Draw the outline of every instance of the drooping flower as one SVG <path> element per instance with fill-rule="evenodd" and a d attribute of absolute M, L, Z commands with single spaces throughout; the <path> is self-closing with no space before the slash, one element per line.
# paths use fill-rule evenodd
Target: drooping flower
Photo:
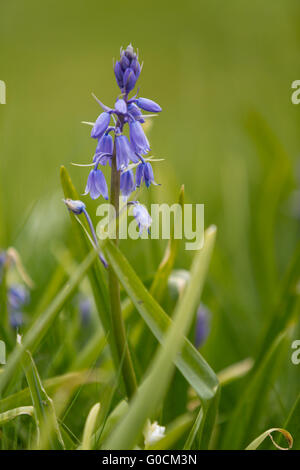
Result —
<path fill-rule="evenodd" d="M 157 113 L 162 111 L 162 108 L 155 102 L 149 99 L 145 98 L 139 98 L 135 100 L 135 102 L 137 105 L 137 106 L 146 111 L 151 112 Z"/>
<path fill-rule="evenodd" d="M 164 426 L 160 426 L 157 421 L 156 421 L 151 424 L 151 423 L 152 422 L 148 421 L 144 430 L 144 443 L 146 448 L 156 443 L 164 437 L 165 437 L 165 428 Z"/>
<path fill-rule="evenodd" d="M 198 348 L 203 345 L 203 344 L 208 336 L 210 331 L 210 322 L 211 314 L 207 307 L 203 304 L 201 303 L 197 311 L 196 323 L 195 336 L 195 346 Z"/>
<path fill-rule="evenodd" d="M 138 202 L 133 202 L 133 215 L 137 223 L 139 230 L 140 236 L 145 229 L 149 232 L 150 227 L 152 222 L 152 219 L 147 210 L 146 207 Z"/>
<path fill-rule="evenodd" d="M 134 177 L 133 172 L 132 170 L 128 170 L 122 173 L 121 172 L 120 181 L 120 187 L 123 197 L 127 197 L 134 191 L 135 187 Z"/>
<path fill-rule="evenodd" d="M 148 140 L 139 121 L 132 121 L 129 123 L 130 135 L 130 140 L 133 147 L 136 153 L 141 154 L 147 154 L 150 149 L 149 141 Z"/>
<path fill-rule="evenodd" d="M 92 129 L 91 133 L 91 137 L 94 138 L 100 139 L 108 128 L 110 121 L 111 118 L 110 113 L 106 112 L 102 112 L 98 117 Z"/>
<path fill-rule="evenodd" d="M 106 181 L 104 176 L 101 170 L 93 168 L 89 174 L 85 191 L 84 195 L 87 195 L 89 193 L 92 199 L 96 199 L 101 195 L 106 199 L 108 199 L 108 190 Z"/>
<path fill-rule="evenodd" d="M 130 117 L 139 122 L 144 123 L 145 121 L 143 117 L 143 115 L 138 107 L 135 103 L 131 103 L 129 104 L 128 105 L 128 113 Z"/>
<path fill-rule="evenodd" d="M 139 188 L 143 181 L 145 182 L 147 188 L 152 184 L 157 185 L 157 184 L 154 180 L 154 176 L 152 167 L 150 163 L 151 162 L 141 162 L 138 166 L 136 172 L 136 186 Z"/>
<path fill-rule="evenodd" d="M 131 145 L 131 144 L 125 135 L 116 135 L 115 141 L 116 149 L 116 157 L 117 169 L 119 170 L 123 170 L 127 168 L 130 162 L 131 161 L 137 164 L 139 160 L 134 151 Z"/>
<path fill-rule="evenodd" d="M 81 214 L 86 208 L 85 204 L 82 201 L 78 200 L 65 199 L 63 200 L 67 207 L 70 211 L 76 214 Z"/>
<path fill-rule="evenodd" d="M 107 162 L 107 160 L 111 166 L 111 160 L 113 152 L 113 139 L 111 135 L 109 134 L 104 134 L 99 140 L 96 149 L 95 155 L 93 159 L 94 163 L 98 161 L 101 165 L 105 166 Z"/>

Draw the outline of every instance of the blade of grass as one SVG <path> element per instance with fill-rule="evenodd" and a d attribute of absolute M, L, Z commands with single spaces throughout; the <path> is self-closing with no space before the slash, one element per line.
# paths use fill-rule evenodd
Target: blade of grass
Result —
<path fill-rule="evenodd" d="M 82 450 L 91 450 L 93 447 L 92 442 L 93 434 L 96 424 L 97 420 L 100 410 L 100 403 L 96 403 L 91 409 L 86 420 L 83 433 L 82 444 L 80 448 Z"/>
<path fill-rule="evenodd" d="M 275 447 L 281 450 L 287 450 L 292 448 L 293 446 L 293 438 L 290 433 L 286 430 L 281 428 L 271 428 L 263 433 L 255 439 L 247 446 L 245 450 L 256 450 L 264 440 L 268 437 L 270 438 Z M 288 444 L 288 448 L 279 446 L 275 441 L 272 435 L 273 432 L 278 432 L 282 434 Z"/>
<path fill-rule="evenodd" d="M 189 329 L 195 309 L 201 294 L 214 244 L 216 231 L 215 227 L 210 227 L 206 232 L 205 241 L 203 249 L 196 253 L 191 270 L 191 279 L 176 309 L 173 321 L 165 336 L 163 345 L 159 349 L 150 367 L 150 371 L 133 400 L 125 417 L 113 432 L 104 446 L 108 449 L 132 449 L 137 442 L 147 419 L 151 417 L 155 411 L 166 390 L 171 376 L 173 363 L 185 340 L 184 335 Z M 105 245 L 104 251 L 124 287 L 138 308 L 138 304 L 142 302 L 146 308 L 155 302 L 145 288 L 145 292 L 135 284 L 130 282 L 134 276 L 128 282 L 129 270 L 119 253 L 115 252 L 108 241 Z M 215 395 L 217 387 L 217 381 L 213 389 L 209 389 L 210 398 Z M 135 302 L 137 297 L 132 295 L 132 290 L 139 291 L 139 302 Z M 120 267 L 121 263 L 126 272 L 126 276 Z M 202 387 L 201 399 L 203 397 L 204 387 Z"/>
<path fill-rule="evenodd" d="M 0 413 L 0 426 L 1 426 L 14 419 L 19 416 L 24 415 L 34 416 L 34 410 L 33 406 L 21 406 L 23 407 L 14 408 L 2 413 Z"/>

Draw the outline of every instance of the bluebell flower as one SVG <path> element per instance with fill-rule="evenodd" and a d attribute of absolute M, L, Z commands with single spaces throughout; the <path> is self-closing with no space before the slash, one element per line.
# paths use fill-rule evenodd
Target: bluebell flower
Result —
<path fill-rule="evenodd" d="M 93 159 L 94 162 L 98 161 L 101 165 L 105 166 L 107 162 L 107 160 L 111 166 L 111 160 L 113 152 L 113 139 L 111 135 L 109 134 L 104 134 L 99 140 L 96 149 L 95 155 Z"/>
<path fill-rule="evenodd" d="M 14 284 L 9 288 L 8 295 L 8 301 L 10 309 L 14 310 L 18 310 L 22 308 L 29 300 L 29 295 L 28 291 L 23 285 L 19 284 Z"/>
<path fill-rule="evenodd" d="M 18 330 L 22 325 L 23 327 L 24 321 L 22 312 L 16 311 L 14 311 L 10 313 L 9 320 L 10 324 L 13 329 Z"/>
<path fill-rule="evenodd" d="M 136 186 L 139 188 L 143 181 L 145 182 L 147 188 L 152 184 L 157 185 L 157 184 L 154 180 L 154 176 L 152 168 L 150 162 L 145 162 L 140 163 L 137 168 L 136 171 Z"/>
<path fill-rule="evenodd" d="M 122 173 L 121 172 L 120 181 L 120 189 L 124 197 L 128 197 L 135 189 L 135 185 L 133 172 L 132 170 L 128 170 Z"/>
<path fill-rule="evenodd" d="M 148 140 L 146 136 L 140 123 L 140 122 L 136 121 L 132 121 L 129 123 L 130 133 L 130 140 L 133 147 L 136 153 L 141 154 L 147 154 L 150 149 L 149 141 Z"/>
<path fill-rule="evenodd" d="M 85 204 L 82 201 L 78 200 L 65 199 L 63 200 L 67 207 L 70 211 L 76 214 L 81 214 L 86 208 Z"/>
<path fill-rule="evenodd" d="M 102 112 L 98 117 L 92 129 L 91 133 L 91 137 L 94 138 L 100 139 L 108 128 L 110 122 L 111 116 L 109 112 Z"/>
<path fill-rule="evenodd" d="M 135 163 L 138 163 L 139 159 L 136 155 L 130 143 L 125 135 L 116 135 L 115 141 L 116 149 L 116 157 L 117 169 L 119 170 L 123 170 L 127 168 L 130 162 L 131 161 Z"/>
<path fill-rule="evenodd" d="M 211 314 L 207 307 L 203 304 L 201 303 L 197 311 L 196 323 L 195 336 L 195 346 L 198 348 L 203 345 L 209 334 L 210 330 L 210 320 Z"/>
<path fill-rule="evenodd" d="M 94 168 L 89 174 L 85 191 L 84 195 L 87 195 L 89 192 L 92 199 L 96 199 L 101 195 L 106 199 L 108 199 L 108 190 L 106 181 L 104 176 L 101 170 L 97 169 Z"/>
<path fill-rule="evenodd" d="M 139 122 L 143 123 L 146 121 L 143 119 L 143 115 L 138 107 L 135 103 L 129 103 L 128 106 L 128 113 L 130 117 Z"/>
<path fill-rule="evenodd" d="M 121 98 L 117 100 L 115 104 L 115 110 L 120 114 L 126 114 L 127 112 L 127 105 L 124 99 Z"/>
<path fill-rule="evenodd" d="M 155 113 L 163 111 L 162 110 L 162 108 L 155 102 L 149 99 L 145 98 L 139 98 L 135 100 L 135 102 L 137 105 L 137 106 L 146 111 L 151 112 L 155 112 Z"/>
<path fill-rule="evenodd" d="M 138 226 L 140 235 L 141 235 L 144 230 L 150 231 L 150 227 L 152 222 L 152 219 L 149 214 L 145 206 L 141 204 L 138 202 L 134 202 L 133 205 L 133 216 L 134 216 Z"/>
<path fill-rule="evenodd" d="M 116 62 L 114 69 L 116 79 L 117 83 L 121 90 L 127 94 L 134 88 L 137 80 L 140 74 L 141 68 L 136 54 L 131 44 L 124 50 L 121 50 L 120 61 Z"/>

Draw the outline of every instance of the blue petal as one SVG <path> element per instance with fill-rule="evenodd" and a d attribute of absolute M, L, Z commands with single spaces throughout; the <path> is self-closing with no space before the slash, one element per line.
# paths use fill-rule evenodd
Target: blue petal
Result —
<path fill-rule="evenodd" d="M 149 112 L 161 112 L 162 110 L 162 108 L 155 102 L 149 99 L 145 98 L 139 98 L 136 100 L 136 104 L 142 109 Z"/>
<path fill-rule="evenodd" d="M 106 112 L 102 112 L 98 117 L 95 123 L 91 132 L 91 137 L 94 138 L 101 138 L 104 133 L 109 125 L 110 121 L 110 114 Z"/>

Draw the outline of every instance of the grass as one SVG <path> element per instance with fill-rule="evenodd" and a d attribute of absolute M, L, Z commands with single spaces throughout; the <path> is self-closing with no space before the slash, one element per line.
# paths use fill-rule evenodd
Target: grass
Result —
<path fill-rule="evenodd" d="M 275 449 L 273 439 L 278 445 L 300 449 L 299 408 L 299 365 L 292 364 L 292 342 L 299 337 L 299 211 L 297 167 L 299 148 L 299 110 L 290 103 L 290 83 L 297 78 L 298 49 L 297 28 L 300 7 L 295 0 L 266 6 L 255 0 L 242 8 L 232 0 L 222 7 L 215 2 L 191 2 L 183 12 L 180 2 L 174 2 L 172 12 L 157 1 L 154 8 L 136 3 L 149 28 L 158 32 L 149 38 L 138 23 L 132 26 L 131 38 L 124 37 L 123 25 L 130 21 L 129 11 L 119 20 L 109 5 L 102 9 L 92 0 L 86 9 L 80 2 L 62 6 L 52 2 L 47 16 L 35 0 L 20 2 L 18 19 L 11 5 L 3 5 L 0 24 L 8 46 L 3 53 L 3 77 L 7 84 L 7 105 L 0 107 L 0 251 L 16 247 L 26 271 L 34 282 L 24 314 L 25 323 L 18 331 L 23 340 L 17 345 L 16 330 L 10 326 L 6 304 L 8 287 L 17 282 L 26 285 L 27 276 L 12 263 L 2 277 L 0 292 L 0 338 L 6 341 L 8 363 L 0 368 L 0 449 L 71 449 L 144 448 L 143 431 L 148 419 L 166 428 L 165 437 L 149 447 L 155 449 Z M 166 160 L 152 164 L 160 187 L 142 192 L 143 202 L 204 202 L 207 234 L 203 249 L 197 253 L 184 251 L 184 241 L 122 240 L 118 248 L 108 242 L 101 247 L 120 282 L 123 318 L 139 391 L 128 404 L 111 323 L 107 275 L 74 215 L 69 217 L 61 200 L 64 196 L 77 199 L 85 184 L 85 170 L 70 166 L 71 161 L 86 163 L 93 149 L 85 126 L 80 126 L 81 120 L 94 120 L 98 108 L 89 97 L 93 90 L 103 101 L 117 90 L 106 67 L 120 46 L 132 39 L 142 52 L 145 65 L 141 85 L 144 94 L 162 104 L 163 112 L 150 131 L 154 154 Z M 210 310 L 210 332 L 198 351 L 194 345 L 196 314 L 200 301 Z M 87 201 L 88 210 L 96 226 L 97 203 Z M 90 301 L 89 318 L 82 317 L 82 300 Z M 25 60 L 28 65 L 17 78 L 15 66 Z M 112 20 L 117 31 L 110 43 L 107 39 Z M 69 24 L 61 18 L 72 10 Z M 96 38 L 99 17 L 104 25 Z"/>

